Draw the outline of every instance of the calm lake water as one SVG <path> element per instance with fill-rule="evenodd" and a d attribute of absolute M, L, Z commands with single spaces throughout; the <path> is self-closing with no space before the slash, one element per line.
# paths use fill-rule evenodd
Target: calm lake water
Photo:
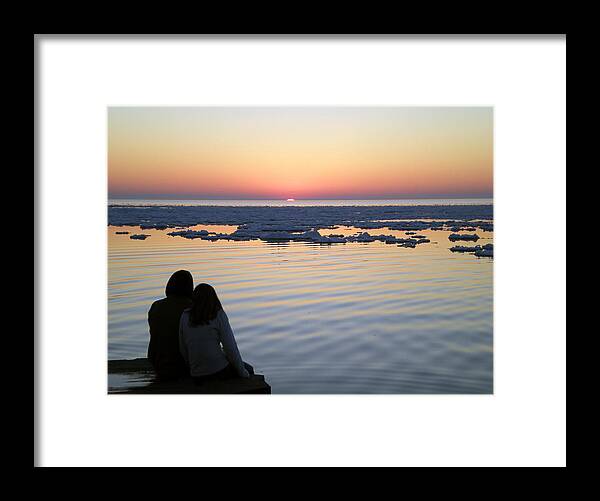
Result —
<path fill-rule="evenodd" d="M 145 357 L 148 342 L 147 311 L 153 301 L 163 296 L 165 283 L 174 270 L 188 269 L 197 283 L 206 281 L 215 287 L 229 316 L 242 356 L 267 378 L 275 393 L 491 393 L 493 389 L 493 259 L 449 252 L 449 231 L 418 230 L 432 241 L 412 249 L 378 242 L 322 245 L 305 242 L 272 243 L 263 241 L 190 240 L 166 235 L 170 230 L 147 229 L 142 232 L 151 235 L 147 240 L 131 240 L 128 235 L 117 235 L 116 231 L 140 232 L 139 227 L 118 227 L 108 226 L 108 359 Z M 336 234 L 349 235 L 361 230 L 352 227 L 340 226 L 334 229 L 320 230 L 322 235 Z M 227 233 L 234 231 L 236 226 L 199 225 L 192 228 Z M 370 235 L 391 234 L 406 238 L 404 230 L 372 229 Z M 477 230 L 480 245 L 493 242 L 493 232 Z M 126 378 L 109 378 L 109 386 L 116 388 L 131 384 Z"/>

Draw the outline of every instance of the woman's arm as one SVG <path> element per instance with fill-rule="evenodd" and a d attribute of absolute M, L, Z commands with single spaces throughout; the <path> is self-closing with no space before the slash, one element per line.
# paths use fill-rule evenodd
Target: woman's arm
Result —
<path fill-rule="evenodd" d="M 244 365 L 231 327 L 227 315 L 222 309 L 218 314 L 219 320 L 219 327 L 220 339 L 226 356 L 231 365 L 235 368 L 239 376 L 243 378 L 249 378 L 250 376 Z"/>
<path fill-rule="evenodd" d="M 183 324 L 184 326 L 184 319 L 187 315 L 184 313 L 181 314 L 179 325 L 179 347 L 182 357 L 187 365 L 189 365 L 189 358 L 188 353 L 187 346 L 184 339 Z"/>

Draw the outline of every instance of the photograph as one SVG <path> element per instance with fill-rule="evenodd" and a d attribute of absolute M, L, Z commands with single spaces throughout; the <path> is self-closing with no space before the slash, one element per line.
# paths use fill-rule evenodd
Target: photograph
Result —
<path fill-rule="evenodd" d="M 544 237 L 566 227 L 566 33 L 534 34 L 229 35 L 225 34 L 34 34 L 34 467 L 566 467 L 566 243 L 563 237 L 540 249 Z"/>
<path fill-rule="evenodd" d="M 107 394 L 136 394 L 430 394 L 494 394 L 494 108 L 490 106 L 111 106 L 107 106 L 107 318 Z"/>

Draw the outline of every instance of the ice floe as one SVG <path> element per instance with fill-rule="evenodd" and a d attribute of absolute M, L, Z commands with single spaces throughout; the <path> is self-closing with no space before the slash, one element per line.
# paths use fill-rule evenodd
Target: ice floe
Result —
<path fill-rule="evenodd" d="M 400 247 L 413 248 L 415 248 L 417 244 L 417 241 L 413 239 L 406 239 L 397 245 Z"/>
<path fill-rule="evenodd" d="M 362 232 L 355 235 L 353 235 L 346 238 L 347 241 L 352 242 L 359 242 L 366 243 L 373 242 L 377 239 L 373 236 L 372 236 L 367 232 Z"/>
<path fill-rule="evenodd" d="M 190 239 L 200 238 L 209 234 L 208 230 L 202 230 L 198 231 L 192 230 L 180 230 L 167 233 L 170 236 L 180 236 L 185 238 Z"/>
<path fill-rule="evenodd" d="M 473 254 L 477 257 L 493 257 L 493 249 L 481 249 L 479 250 L 478 250 Z"/>
<path fill-rule="evenodd" d="M 144 234 L 133 234 L 128 238 L 136 240 L 144 240 L 152 235 Z"/>
<path fill-rule="evenodd" d="M 478 246 L 454 246 L 449 249 L 449 250 L 453 252 L 464 253 L 473 253 L 479 250 L 481 250 L 481 246 L 477 245 Z"/>
<path fill-rule="evenodd" d="M 493 244 L 489 243 L 491 244 L 486 244 L 476 251 L 474 255 L 478 257 L 493 257 L 494 252 L 494 248 Z"/>
<path fill-rule="evenodd" d="M 489 244 L 472 246 L 452 246 L 449 250 L 453 252 L 464 253 L 473 253 L 477 257 L 493 257 L 493 244 Z"/>
<path fill-rule="evenodd" d="M 480 237 L 476 234 L 461 234 L 453 233 L 448 236 L 450 241 L 460 241 L 458 240 L 467 241 L 475 241 L 479 240 Z"/>

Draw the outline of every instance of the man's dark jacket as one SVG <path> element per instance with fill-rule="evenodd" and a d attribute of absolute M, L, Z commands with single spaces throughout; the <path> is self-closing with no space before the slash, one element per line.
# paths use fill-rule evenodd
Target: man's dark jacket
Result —
<path fill-rule="evenodd" d="M 159 379 L 175 379 L 187 374 L 187 369 L 179 349 L 179 323 L 182 312 L 191 306 L 191 300 L 184 296 L 170 295 L 165 298 L 154 302 L 148 313 L 148 319 L 150 334 L 150 341 L 148 349 L 148 358 L 152 364 Z"/>

